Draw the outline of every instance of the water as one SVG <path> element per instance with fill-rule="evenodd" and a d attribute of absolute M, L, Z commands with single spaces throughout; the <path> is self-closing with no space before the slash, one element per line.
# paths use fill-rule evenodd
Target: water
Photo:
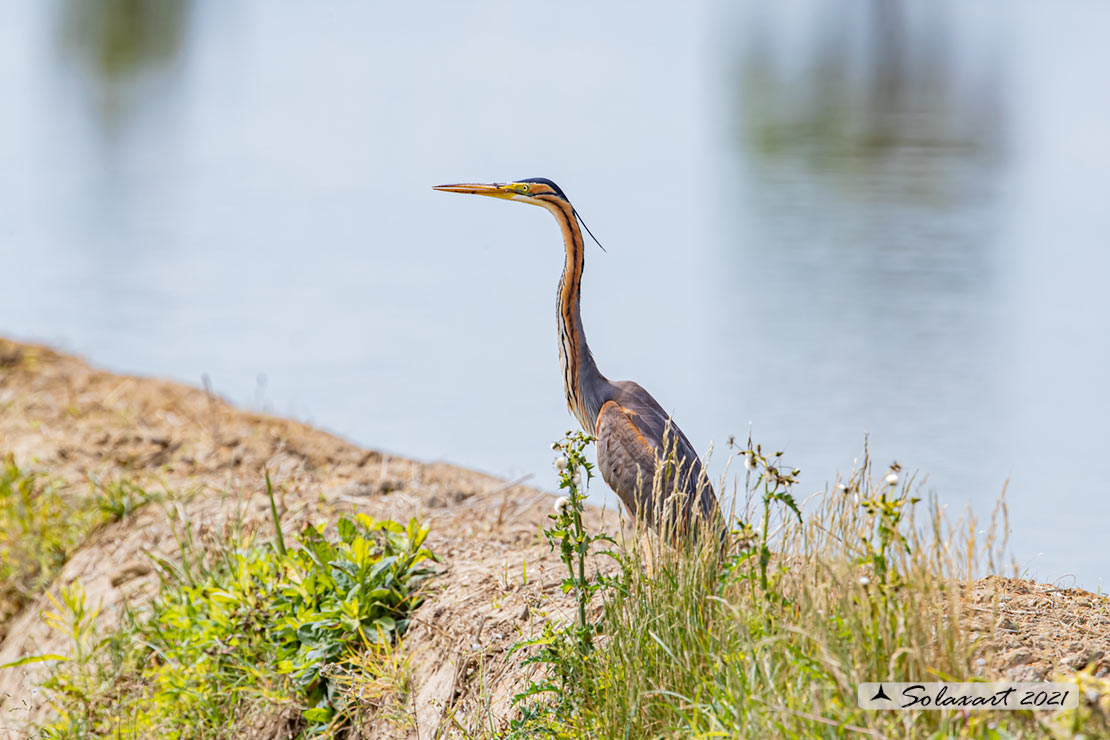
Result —
<path fill-rule="evenodd" d="M 895 459 L 921 474 L 953 514 L 969 504 L 985 519 L 1008 479 L 1013 551 L 1028 576 L 1106 589 L 1110 556 L 1100 543 L 1110 517 L 1107 368 L 1110 258 L 1110 105 L 1105 4 L 866 3 L 695 4 L 683 9 L 626 4 L 475 4 L 308 5 L 243 2 L 24 1 L 0 5 L 0 332 L 82 353 L 99 366 L 199 383 L 203 375 L 236 402 L 302 418 L 366 445 L 550 484 L 549 442 L 569 428 L 555 353 L 554 290 L 563 258 L 556 226 L 541 209 L 432 192 L 433 183 L 545 175 L 561 183 L 609 252 L 588 251 L 583 312 L 594 354 L 609 377 L 636 379 L 653 392 L 700 449 L 719 445 L 748 431 L 803 469 L 803 496 L 850 467 L 867 435 L 879 466 Z"/>

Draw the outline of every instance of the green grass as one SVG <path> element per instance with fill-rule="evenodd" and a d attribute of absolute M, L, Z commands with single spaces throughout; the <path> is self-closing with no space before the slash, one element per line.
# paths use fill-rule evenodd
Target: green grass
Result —
<path fill-rule="evenodd" d="M 587 632 L 578 622 L 548 629 L 540 639 L 521 646 L 550 668 L 548 683 L 539 682 L 519 698 L 520 713 L 505 736 L 640 738 L 674 737 L 833 738 L 850 736 L 944 738 L 1109 737 L 1110 682 L 1101 681 L 1102 706 L 1085 700 L 1078 711 L 1036 716 L 1028 712 L 867 712 L 856 707 L 856 684 L 866 681 L 974 680 L 972 642 L 957 626 L 960 618 L 959 584 L 983 567 L 995 567 L 1002 544 L 989 535 L 977 542 L 973 522 L 949 527 L 935 501 L 926 508 L 924 528 L 914 524 L 919 502 L 911 493 L 914 484 L 893 467 L 875 480 L 867 460 L 850 478 L 799 510 L 789 493 L 797 473 L 751 444 L 738 454 L 747 464 L 747 510 L 736 522 L 731 553 L 721 558 L 711 534 L 694 543 L 649 533 L 619 551 L 617 573 L 598 580 L 605 609 Z M 1088 677 L 1085 688 L 1099 683 Z"/>
<path fill-rule="evenodd" d="M 220 535 L 219 544 L 196 542 L 189 524 L 178 522 L 179 558 L 157 561 L 164 580 L 159 594 L 143 612 L 126 614 L 119 627 L 106 637 L 97 637 L 97 614 L 88 610 L 79 584 L 62 591 L 47 621 L 70 637 L 71 653 L 55 663 L 43 688 L 57 712 L 57 719 L 38 729 L 51 738 L 120 737 L 222 738 L 237 734 L 252 717 L 286 715 L 288 728 L 307 736 L 338 733 L 358 715 L 362 698 L 399 690 L 406 679 L 406 665 L 394 652 L 395 641 L 405 632 L 410 611 L 421 601 L 419 585 L 431 573 L 427 566 L 434 556 L 423 544 L 428 531 L 413 520 L 406 526 L 361 515 L 339 519 L 335 527 L 309 526 L 288 549 L 280 535 L 271 542 L 258 542 L 235 526 Z"/>
<path fill-rule="evenodd" d="M 102 521 L 99 509 L 92 496 L 65 495 L 60 484 L 44 474 L 21 469 L 9 454 L 0 460 L 0 637 L 4 634 L 6 622 L 50 583 L 72 553 Z"/>
<path fill-rule="evenodd" d="M 119 521 L 129 516 L 141 507 L 153 501 L 159 501 L 165 498 L 165 493 L 152 493 L 127 478 L 102 481 L 96 480 L 90 481 L 93 491 L 93 500 L 104 521 L 109 522 Z"/>
<path fill-rule="evenodd" d="M 0 636 L 4 635 L 6 623 L 50 584 L 76 549 L 84 543 L 90 534 L 105 523 L 121 520 L 143 505 L 160 497 L 149 493 L 133 481 L 122 479 L 103 482 L 91 481 L 88 490 L 64 486 L 55 478 L 43 472 L 21 468 L 10 454 L 0 458 Z"/>
<path fill-rule="evenodd" d="M 545 676 L 520 693 L 507 737 L 869 737 L 968 738 L 1110 737 L 1110 680 L 1070 676 L 1102 697 L 1056 715 L 1009 712 L 867 712 L 856 708 L 855 684 L 873 680 L 973 680 L 974 645 L 960 624 L 960 583 L 1000 566 L 1005 510 L 977 539 L 975 522 L 948 523 L 936 501 L 922 503 L 912 494 L 915 483 L 895 467 L 875 474 L 867 459 L 850 477 L 803 506 L 794 501 L 795 470 L 751 443 L 736 453 L 748 469 L 729 549 L 724 555 L 708 532 L 697 541 L 647 531 L 621 544 L 585 530 L 581 513 L 591 470 L 583 452 L 589 438 L 568 434 L 560 449 L 559 485 L 567 495 L 545 533 L 566 567 L 563 588 L 579 602 L 568 624 L 549 623 L 538 637 L 514 647 L 547 668 Z M 276 721 L 283 732 L 341 737 L 367 709 L 410 725 L 404 705 L 412 673 L 398 644 L 430 572 L 425 528 L 357 517 L 308 528 L 296 537 L 259 540 L 238 521 L 200 541 L 191 526 L 166 505 L 179 546 L 174 558 L 154 560 L 162 581 L 156 598 L 141 610 L 125 612 L 117 627 L 105 635 L 78 582 L 57 591 L 46 619 L 70 644 L 65 655 L 36 656 L 50 666 L 42 690 L 56 712 L 38 734 L 51 738 L 140 737 L 220 738 L 247 735 L 252 721 Z M 130 481 L 94 483 L 87 496 L 76 495 L 42 474 L 21 470 L 9 456 L 0 469 L 0 607 L 12 614 L 51 582 L 70 554 L 95 528 L 158 499 Z"/>

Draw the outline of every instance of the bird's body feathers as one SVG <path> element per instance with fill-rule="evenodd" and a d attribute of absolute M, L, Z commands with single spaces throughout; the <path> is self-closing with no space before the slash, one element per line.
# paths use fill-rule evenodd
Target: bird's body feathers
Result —
<path fill-rule="evenodd" d="M 661 502 L 655 500 L 655 495 L 665 497 L 677 492 L 680 499 L 677 521 L 686 522 L 695 514 L 707 519 L 716 513 L 716 498 L 696 452 L 684 433 L 673 422 L 653 397 L 639 384 L 629 381 L 619 381 L 611 384 L 615 391 L 612 398 L 601 407 L 593 433 L 597 440 L 598 465 L 603 478 L 633 514 L 653 523 L 658 522 Z M 660 465 L 664 465 L 660 488 L 653 492 L 655 474 Z"/>

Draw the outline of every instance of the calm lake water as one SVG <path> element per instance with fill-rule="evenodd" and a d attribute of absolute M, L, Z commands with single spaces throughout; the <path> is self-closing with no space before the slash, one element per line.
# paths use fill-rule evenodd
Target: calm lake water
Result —
<path fill-rule="evenodd" d="M 554 292 L 563 260 L 557 226 L 541 209 L 433 192 L 434 183 L 549 176 L 561 184 L 609 252 L 588 251 L 582 312 L 601 370 L 645 384 L 702 450 L 717 442 L 716 472 L 729 434 L 754 436 L 803 470 L 800 495 L 820 489 L 861 454 L 866 434 L 878 467 L 895 460 L 921 475 L 954 515 L 969 504 L 985 520 L 1007 479 L 1014 555 L 1028 576 L 1105 589 L 1109 586 L 1110 386 L 1110 250 L 1110 6 L 1104 3 L 688 3 L 665 9 L 642 3 L 429 3 L 305 3 L 73 0 L 0 4 L 0 333 L 76 351 L 105 368 L 211 384 L 237 403 L 307 420 L 366 445 L 552 485 L 549 443 L 573 426 L 564 404 L 555 347 Z"/>

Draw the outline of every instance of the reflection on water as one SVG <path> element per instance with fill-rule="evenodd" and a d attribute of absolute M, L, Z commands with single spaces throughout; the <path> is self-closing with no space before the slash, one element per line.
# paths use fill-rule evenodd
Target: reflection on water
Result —
<path fill-rule="evenodd" d="M 876 460 L 922 470 L 945 502 L 987 514 L 1007 477 L 1018 560 L 1040 578 L 1075 573 L 1086 586 L 1105 586 L 1108 557 L 1085 546 L 1110 516 L 1105 423 L 1109 271 L 1110 101 L 1091 94 L 1090 76 L 1110 63 L 1103 34 L 1110 12 L 1097 4 L 993 9 L 965 3 L 821 2 L 593 5 L 589 21 L 533 3 L 331 4 L 165 0 L 61 0 L 57 3 L 0 3 L 0 95 L 22 102 L 0 118 L 0 265 L 19 265 L 21 277 L 0 291 L 0 332 L 60 344 L 111 368 L 198 382 L 203 373 L 238 403 L 257 402 L 259 373 L 265 373 L 267 405 L 376 447 L 549 482 L 549 441 L 569 427 L 554 350 L 551 297 L 562 256 L 554 227 L 540 210 L 440 196 L 428 186 L 447 181 L 550 175 L 573 197 L 610 253 L 591 252 L 583 290 L 588 334 L 606 373 L 643 382 L 701 449 L 747 429 L 803 470 L 803 496 L 849 466 L 869 432 Z M 1069 491 L 1072 507 L 1045 506 Z M 505 37 L 527 53 L 503 55 Z M 1064 465 L 1043 450 L 1067 447 Z"/>
<path fill-rule="evenodd" d="M 911 8 L 897 1 L 848 6 L 819 6 L 793 39 L 778 37 L 763 5 L 752 11 L 738 65 L 738 129 L 752 186 L 744 193 L 774 250 L 831 250 L 819 270 L 846 290 L 868 290 L 868 284 L 852 284 L 852 279 L 890 279 L 891 271 L 859 271 L 859 261 L 875 259 L 874 266 L 891 267 L 898 281 L 934 281 L 936 290 L 978 290 L 991 279 L 996 200 L 1005 166 L 1006 121 L 1001 96 L 1006 88 L 989 38 L 973 55 L 957 53 L 948 9 L 942 3 Z"/>
<path fill-rule="evenodd" d="M 953 210 L 987 219 L 986 228 L 966 218 L 966 234 L 957 229 L 928 245 L 931 249 L 958 250 L 961 257 L 991 248 L 990 211 L 1003 169 L 1006 124 L 1001 97 L 1005 87 L 992 44 L 986 42 L 976 55 L 957 54 L 946 6 L 929 4 L 912 9 L 900 2 L 878 2 L 851 6 L 818 6 L 809 24 L 795 30 L 802 38 L 777 38 L 764 5 L 752 11 L 740 53 L 736 107 L 739 114 L 738 132 L 757 185 L 750 194 L 779 201 L 792 211 L 811 209 L 836 219 L 841 213 L 868 221 L 861 245 L 881 249 L 905 245 L 899 230 L 927 227 L 930 217 L 951 222 Z M 770 228 L 795 221 L 772 209 L 766 220 Z M 841 242 L 841 250 L 860 248 L 860 238 Z M 774 202 L 763 202 L 754 211 L 776 208 Z M 951 277 L 969 274 L 971 270 L 952 270 Z M 782 246 L 796 246 L 797 240 L 786 239 Z"/>
<path fill-rule="evenodd" d="M 1006 413 L 993 390 L 999 339 L 996 243 L 1007 136 L 1002 95 L 1005 88 L 991 38 L 976 40 L 976 53 L 968 54 L 968 40 L 953 32 L 946 6 L 880 2 L 847 7 L 816 5 L 807 17 L 784 24 L 781 9 L 759 5 L 746 14 L 736 64 L 735 129 L 741 149 L 741 172 L 747 183 L 733 228 L 741 238 L 720 256 L 734 264 L 734 272 L 761 275 L 737 297 L 738 313 L 768 317 L 762 334 L 772 339 L 754 355 L 782 360 L 755 364 L 750 382 L 766 391 L 754 404 L 753 418 L 787 419 L 804 434 L 777 426 L 802 446 L 833 448 L 864 431 L 896 444 L 914 439 L 947 452 L 925 466 L 960 491 L 1000 489 L 1000 471 L 979 478 L 951 457 L 952 448 L 981 449 L 981 429 L 962 420 L 975 405 L 995 416 Z M 796 399 L 786 410 L 766 397 Z M 789 358 L 777 345 L 791 343 Z"/>
<path fill-rule="evenodd" d="M 130 108 L 141 103 L 143 98 L 151 94 L 148 88 L 164 83 L 164 76 L 178 60 L 187 28 L 190 0 L 64 0 L 58 7 L 58 36 L 61 52 L 92 95 L 101 124 L 106 128 L 114 129 L 127 114 Z"/>
<path fill-rule="evenodd" d="M 814 172 L 853 178 L 866 177 L 866 168 L 879 168 L 889 158 L 925 152 L 943 158 L 972 158 L 987 165 L 997 164 L 1006 136 L 1000 96 L 1004 88 L 999 64 L 990 56 L 974 58 L 968 68 L 954 68 L 953 32 L 944 4 L 910 8 L 899 2 L 877 2 L 865 5 L 816 7 L 813 22 L 801 30 L 805 37 L 788 45 L 776 44 L 763 6 L 752 11 L 741 53 L 739 108 L 743 117 L 742 132 L 752 152 L 762 158 L 799 158 Z M 905 193 L 919 196 L 950 180 L 925 167 L 920 190 Z"/>
<path fill-rule="evenodd" d="M 779 368 L 757 379 L 788 395 L 813 385 L 810 368 L 835 366 L 836 382 L 816 385 L 824 395 L 805 407 L 849 416 L 858 429 L 891 434 L 899 423 L 927 430 L 929 413 L 915 406 L 925 395 L 957 414 L 963 398 L 952 398 L 953 389 L 979 389 L 985 359 L 995 342 L 990 288 L 994 279 L 998 189 L 1004 170 L 1005 127 L 997 62 L 985 53 L 972 58 L 955 48 L 944 5 L 911 9 L 905 4 L 881 2 L 849 7 L 818 6 L 806 22 L 790 25 L 786 34 L 774 12 L 760 5 L 749 14 L 739 55 L 736 106 L 746 188 L 743 193 L 745 221 L 735 228 L 746 237 L 721 256 L 769 278 L 751 285 L 742 311 L 784 318 L 773 335 L 790 337 L 810 364 L 805 370 Z M 918 401 L 907 401 L 895 382 L 888 397 L 853 378 L 874 378 L 877 372 L 917 384 Z M 917 415 L 900 421 L 878 409 L 862 411 L 870 403 Z M 960 488 L 984 483 L 963 478 Z M 798 384 L 775 382 L 786 374 Z M 959 69 L 945 60 L 964 62 Z"/>
<path fill-rule="evenodd" d="M 1022 47 L 1007 42 L 1005 24 L 982 24 L 955 5 L 880 2 L 837 6 L 819 4 L 760 5 L 745 13 L 736 61 L 734 128 L 743 193 L 730 210 L 734 241 L 721 243 L 721 258 L 732 263 L 731 273 L 757 275 L 733 299 L 735 313 L 757 323 L 737 361 L 745 364 L 751 401 L 740 409 L 820 470 L 845 457 L 860 430 L 869 431 L 880 458 L 911 456 L 950 505 L 972 502 L 981 513 L 1012 475 L 1009 500 L 1021 514 L 1023 565 L 1042 575 L 1028 543 L 1050 541 L 1037 530 L 1047 497 L 1063 496 L 1067 486 L 1036 461 L 1037 442 L 1049 427 L 1079 442 L 1104 475 L 1110 470 L 1093 425 L 1107 393 L 1087 385 L 1077 405 L 1057 401 L 1067 383 L 1051 368 L 1053 352 L 1069 352 L 1052 325 L 1082 324 L 1080 335 L 1096 336 L 1108 307 L 1103 290 L 1076 301 L 1037 301 L 1052 273 L 1091 270 L 1106 262 L 1091 224 L 1106 219 L 1088 207 L 1079 222 L 1048 205 L 1060 187 L 1079 195 L 1087 188 L 1047 175 L 1026 121 L 1044 117 L 1044 110 L 1007 78 L 1008 71 L 1048 66 L 1043 49 L 1035 63 L 1021 56 Z M 1084 344 L 1085 363 L 1105 364 L 1110 358 L 1106 342 Z M 1100 558 L 1073 554 L 1070 567 L 1089 579 Z M 1025 18 L 1024 35 L 1042 40 L 1035 21 Z M 1052 256 L 1061 248 L 1076 262 L 1065 267 Z M 1051 105 L 1085 105 L 1063 93 Z M 1055 224 L 1069 247 L 1059 247 L 1050 224 Z M 1068 165 L 1080 180 L 1085 166 Z M 1104 104 L 1092 113 L 1106 120 Z"/>

